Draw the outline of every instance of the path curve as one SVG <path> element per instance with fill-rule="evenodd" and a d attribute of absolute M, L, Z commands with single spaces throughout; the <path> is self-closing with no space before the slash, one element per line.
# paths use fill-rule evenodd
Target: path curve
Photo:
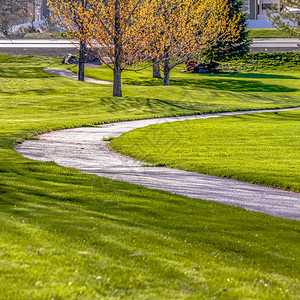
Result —
<path fill-rule="evenodd" d="M 77 169 L 84 173 L 95 174 L 99 176 L 140 185 L 153 189 L 157 189 L 194 198 L 224 203 L 230 205 L 239 206 L 251 210 L 289 219 L 300 220 L 300 198 L 299 194 L 235 180 L 162 167 L 143 167 L 143 163 L 117 153 L 109 148 L 109 142 L 101 141 L 105 137 L 117 137 L 126 132 L 149 125 L 169 122 L 212 118 L 255 113 L 286 111 L 300 108 L 300 107 L 289 109 L 263 110 L 222 113 L 178 117 L 151 119 L 113 123 L 95 127 L 85 127 L 55 131 L 40 135 L 38 140 L 27 140 L 22 144 L 16 145 L 15 149 L 22 155 L 31 159 L 45 162 L 52 161 L 61 166 Z"/>
<path fill-rule="evenodd" d="M 75 73 L 67 69 L 50 69 L 44 68 L 43 71 L 47 73 L 56 75 L 62 77 L 78 80 L 78 74 Z M 90 82 L 95 83 L 108 85 L 112 85 L 113 83 L 114 82 L 100 80 L 92 78 L 86 77 L 85 78 L 85 82 Z"/>

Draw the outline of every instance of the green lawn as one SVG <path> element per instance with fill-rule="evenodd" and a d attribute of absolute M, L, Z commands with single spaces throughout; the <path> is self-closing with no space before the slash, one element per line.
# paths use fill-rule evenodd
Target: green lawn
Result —
<path fill-rule="evenodd" d="M 120 120 L 244 109 L 286 107 L 299 106 L 299 73 L 226 75 L 222 76 L 209 76 L 178 74 L 178 85 L 165 88 L 160 86 L 124 86 L 124 97 L 120 99 L 111 98 L 112 87 L 63 79 L 42 72 L 42 67 L 61 67 L 59 60 L 31 57 L 9 57 L 0 55 L 0 292 L 0 299 L 94 299 L 108 297 L 115 299 L 125 298 L 134 299 L 174 299 L 178 298 L 235 299 L 242 297 L 256 299 L 299 299 L 299 222 L 281 219 L 220 204 L 182 197 L 80 173 L 76 170 L 63 168 L 51 163 L 43 163 L 29 160 L 14 152 L 13 145 L 18 141 L 51 130 Z"/>
<path fill-rule="evenodd" d="M 252 38 L 290 38 L 290 36 L 285 32 L 281 30 L 275 29 L 277 28 L 274 28 L 270 29 L 249 29 L 249 36 Z"/>
<path fill-rule="evenodd" d="M 300 192 L 300 109 L 292 112 L 286 112 L 237 116 L 228 117 L 217 119 L 197 120 L 149 126 L 126 133 L 111 142 L 111 146 L 116 150 L 122 153 L 156 165 L 166 165 L 173 168 L 177 168 L 195 172 L 231 178 Z M 131 146 L 138 145 L 138 147 Z"/>
<path fill-rule="evenodd" d="M 182 86 L 205 87 L 209 86 L 210 89 L 214 89 L 216 84 L 217 89 L 224 89 L 225 91 L 229 88 L 238 84 L 233 91 L 238 91 L 247 92 L 249 87 L 252 87 L 251 92 L 258 92 L 262 91 L 262 85 L 271 82 L 275 79 L 279 79 L 275 84 L 284 82 L 280 79 L 299 79 L 300 67 L 300 51 L 294 51 L 292 52 L 280 52 L 268 53 L 262 52 L 250 53 L 242 58 L 235 58 L 220 62 L 218 69 L 220 73 L 214 74 L 199 74 L 183 73 L 179 71 L 187 69 L 184 64 L 177 66 L 171 73 L 170 86 Z M 140 71 L 139 70 L 128 72 L 122 72 L 122 81 L 124 84 L 149 86 L 163 86 L 163 79 L 153 79 L 151 67 Z M 111 70 L 104 66 L 98 68 L 87 68 L 85 73 L 87 77 L 91 77 L 103 80 L 113 81 L 113 74 Z M 274 92 L 283 91 L 281 85 L 278 90 L 274 85 L 266 85 L 263 91 Z M 74 72 L 78 72 L 78 66 L 66 66 Z M 146 63 L 139 68 L 146 67 Z M 283 81 L 286 83 L 291 83 L 291 81 Z M 214 81 L 210 80 L 214 77 Z M 256 79 L 260 79 L 259 83 Z M 298 87 L 298 83 L 294 87 Z"/>
<path fill-rule="evenodd" d="M 294 73 L 299 74 L 300 66 L 300 51 L 294 51 L 292 52 L 276 52 L 272 53 L 262 52 L 249 53 L 249 54 L 241 58 L 235 58 L 225 61 L 221 62 L 220 69 L 226 72 L 244 72 L 257 74 L 258 73 L 284 74 L 288 71 L 289 75 Z"/>

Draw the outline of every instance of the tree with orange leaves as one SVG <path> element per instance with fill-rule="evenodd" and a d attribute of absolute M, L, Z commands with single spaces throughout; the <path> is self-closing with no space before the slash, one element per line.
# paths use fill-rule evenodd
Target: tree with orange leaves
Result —
<path fill-rule="evenodd" d="M 155 60 L 160 62 L 162 68 L 164 73 L 164 85 L 169 85 L 170 73 L 174 67 L 188 59 L 197 59 L 197 55 L 208 45 L 216 43 L 221 39 L 225 39 L 230 36 L 233 38 L 238 37 L 239 29 L 237 22 L 239 15 L 229 18 L 228 0 L 157 0 L 155 12 L 156 16 L 156 25 L 155 29 L 156 35 L 155 44 L 153 47 L 152 55 Z"/>
<path fill-rule="evenodd" d="M 99 49 L 99 55 L 100 61 L 113 69 L 114 77 L 113 96 L 122 97 L 121 75 L 124 70 L 133 69 L 137 64 L 146 60 L 150 60 L 163 65 L 164 75 L 164 85 L 169 85 L 170 72 L 175 66 L 198 53 L 205 46 L 207 42 L 222 37 L 221 33 L 232 34 L 236 31 L 233 22 L 229 20 L 226 8 L 227 0 L 104 0 L 48 0 L 52 9 L 68 31 L 72 32 L 75 38 L 79 40 L 83 50 L 87 43 L 95 49 Z"/>
<path fill-rule="evenodd" d="M 95 0 L 48 0 L 48 4 L 50 8 L 53 12 L 55 18 L 59 20 L 61 27 L 71 35 L 74 40 L 79 42 L 79 64 L 78 81 L 84 81 L 84 75 L 85 59 L 87 51 L 87 43 L 90 38 L 91 40 L 90 32 L 91 24 L 93 23 L 95 15 L 94 4 L 95 6 Z"/>
<path fill-rule="evenodd" d="M 92 25 L 91 34 L 93 37 L 93 47 L 97 47 L 101 49 L 99 57 L 102 63 L 107 65 L 113 70 L 114 78 L 113 95 L 117 97 L 122 97 L 121 80 L 121 75 L 124 70 L 133 68 L 135 63 L 136 64 L 149 58 L 149 44 L 153 38 L 149 30 L 150 25 L 154 23 L 155 17 L 151 12 L 153 7 L 154 0 L 108 0 L 104 1 L 97 1 L 96 6 L 96 17 Z"/>

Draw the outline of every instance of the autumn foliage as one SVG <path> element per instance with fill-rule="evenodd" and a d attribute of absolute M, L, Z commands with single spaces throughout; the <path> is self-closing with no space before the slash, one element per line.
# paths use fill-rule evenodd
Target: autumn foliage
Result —
<path fill-rule="evenodd" d="M 101 53 L 100 60 L 105 64 L 112 68 L 114 72 L 114 96 L 121 96 L 121 72 L 129 68 L 132 69 L 136 63 L 146 60 L 149 56 L 149 44 L 153 38 L 150 34 L 149 28 L 153 24 L 154 18 L 152 13 L 154 1 L 148 0 L 109 0 L 105 1 L 98 1 L 97 6 L 97 14 L 90 31 L 93 37 L 93 47 L 101 48 Z"/>
<path fill-rule="evenodd" d="M 48 0 L 49 8 L 54 12 L 54 18 L 58 19 L 61 27 L 67 32 L 69 33 L 73 40 L 79 42 L 79 73 L 78 80 L 84 81 L 84 69 L 85 57 L 87 48 L 88 40 L 92 38 L 90 33 L 90 29 L 95 17 L 95 9 L 94 11 L 96 1 L 92 0 Z"/>
<path fill-rule="evenodd" d="M 122 71 L 136 68 L 141 62 L 155 60 L 162 68 L 164 72 L 164 84 L 169 85 L 170 71 L 178 64 L 192 58 L 195 60 L 208 43 L 217 43 L 219 39 L 228 38 L 235 39 L 239 33 L 238 21 L 239 15 L 229 18 L 228 0 L 107 0 L 103 1 L 97 0 L 49 0 L 50 5 L 56 17 L 62 21 L 66 30 L 73 33 L 74 38 L 99 51 L 99 60 L 113 69 L 114 73 L 114 96 L 122 96 L 121 85 L 121 75 Z"/>
<path fill-rule="evenodd" d="M 192 59 L 197 60 L 197 56 L 208 45 L 216 43 L 221 39 L 226 39 L 229 35 L 234 39 L 238 37 L 239 29 L 237 22 L 240 16 L 238 15 L 231 19 L 229 17 L 228 0 L 156 0 L 157 5 L 154 13 L 156 21 L 153 29 L 156 33 L 155 46 L 154 44 L 152 55 L 156 55 L 156 57 L 161 63 L 162 68 L 164 72 L 164 85 L 169 85 L 169 81 L 170 71 L 177 65 L 188 59 Z"/>

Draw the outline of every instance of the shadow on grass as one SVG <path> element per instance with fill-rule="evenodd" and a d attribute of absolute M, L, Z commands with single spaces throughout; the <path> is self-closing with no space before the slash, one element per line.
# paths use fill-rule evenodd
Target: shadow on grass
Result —
<path fill-rule="evenodd" d="M 57 57 L 56 58 L 47 56 L 31 55 L 13 55 L 0 53 L 0 63 L 3 64 L 29 64 L 39 66 L 42 64 L 55 63 L 53 62 L 60 63 L 61 63 L 61 58 Z"/>
<path fill-rule="evenodd" d="M 22 91 L 18 92 L 20 93 L 13 92 L 15 91 L 9 92 L 7 91 L 2 93 L 2 94 L 11 95 L 16 95 L 20 94 L 27 95 L 57 95 L 59 94 L 57 90 L 49 88 L 45 88 L 43 89 L 29 89 Z"/>
<path fill-rule="evenodd" d="M 130 85 L 145 86 L 162 86 L 163 84 L 163 79 L 161 79 L 145 77 L 146 78 L 134 78 L 132 79 L 128 78 L 124 78 L 122 79 L 122 83 Z"/>
<path fill-rule="evenodd" d="M 242 120 L 244 122 L 248 121 L 249 122 L 254 122 L 258 120 L 261 121 L 266 121 L 266 123 L 273 123 L 277 122 L 278 123 L 284 121 L 285 123 L 288 122 L 293 123 L 298 121 L 300 125 L 299 113 L 294 112 L 296 111 L 292 111 L 288 113 L 290 114 L 286 114 L 286 112 L 272 112 L 263 114 L 259 114 L 239 115 L 235 115 L 234 118 Z"/>
<path fill-rule="evenodd" d="M 209 245 L 207 250 L 209 254 L 211 247 L 218 251 L 245 251 L 244 246 L 237 241 L 246 236 L 245 240 L 255 244 L 259 242 L 255 236 L 259 226 L 265 234 L 272 236 L 276 226 L 286 225 L 290 240 L 294 239 L 293 226 L 296 222 L 285 220 L 278 222 L 273 217 L 218 203 L 190 199 L 159 191 L 151 191 L 145 188 L 124 183 L 115 182 L 104 178 L 81 175 L 73 171 L 68 174 L 53 174 L 53 167 L 48 169 L 50 176 L 55 176 L 52 180 L 44 181 L 44 175 L 39 172 L 44 168 L 37 163 L 32 162 L 29 174 L 25 169 L 19 170 L 28 174 L 20 186 L 19 180 L 25 174 L 21 174 L 19 179 L 11 183 L 6 192 L 5 198 L 1 202 L 2 211 L 12 220 L 24 218 L 29 223 L 38 224 L 40 229 L 49 232 L 54 232 L 62 237 L 66 236 L 74 242 L 84 238 L 93 247 L 104 246 L 103 236 L 113 237 L 112 240 L 125 242 L 122 254 L 128 255 L 130 245 L 130 236 L 134 235 L 136 240 L 142 240 L 148 244 L 164 244 L 165 254 L 172 250 L 172 244 L 176 244 L 177 249 L 183 251 L 180 247 L 185 250 L 185 239 L 196 240 L 201 236 L 201 243 Z M 270 270 L 288 274 L 288 270 L 281 270 L 281 265 L 265 264 L 265 268 Z M 266 256 L 264 249 L 253 247 L 256 251 L 255 256 L 260 260 Z M 120 253 L 110 246 L 107 250 L 110 257 L 118 258 Z M 129 237 L 127 241 L 123 240 L 122 231 L 126 231 Z M 91 228 L 98 227 L 98 235 L 91 234 Z M 30 184 L 33 179 L 38 180 L 39 188 Z M 251 266 L 251 260 L 245 259 L 244 266 Z M 251 250 L 248 246 L 247 252 L 250 257 L 254 255 Z M 161 238 L 161 234 L 168 235 L 168 241 Z M 73 177 L 69 184 L 65 184 L 69 179 L 65 175 Z M 198 249 L 197 245 L 189 244 L 193 248 Z M 268 222 L 273 222 L 271 231 Z M 273 237 L 276 243 L 279 237 Z M 245 217 L 250 221 L 245 224 Z M 222 234 L 227 231 L 226 238 Z M 27 169 L 30 164 L 26 163 Z M 205 225 L 206 230 L 202 231 Z M 256 254 L 261 251 L 260 255 Z M 142 250 L 146 251 L 146 247 Z"/>
<path fill-rule="evenodd" d="M 217 79 L 175 79 L 171 80 L 171 85 L 184 86 L 188 86 L 201 88 L 223 90 L 227 91 L 240 92 L 280 92 L 285 93 L 290 92 L 294 92 L 298 90 L 281 85 L 271 84 L 265 84 L 261 82 L 257 81 L 245 80 L 236 80 L 232 78 L 229 79 L 225 78 L 219 78 Z"/>
<path fill-rule="evenodd" d="M 0 78 L 33 78 L 31 79 L 40 78 L 46 78 L 53 77 L 56 75 L 49 74 L 44 72 L 41 67 L 17 67 L 19 68 L 13 67 L 3 67 L 5 68 L 0 67 Z"/>
<path fill-rule="evenodd" d="M 195 76 L 199 75 L 199 78 L 174 78 L 170 80 L 170 86 L 187 86 L 201 88 L 214 89 L 227 91 L 240 92 L 279 92 L 283 93 L 292 92 L 298 91 L 298 89 L 276 84 L 267 84 L 260 81 L 254 80 L 243 80 L 238 78 L 252 79 L 297 79 L 297 77 L 289 76 L 286 75 L 260 74 L 192 74 L 191 75 Z M 140 79 L 137 78 L 133 79 L 128 79 L 126 78 L 122 81 L 126 84 L 134 85 L 155 86 L 163 86 L 163 80 L 161 79 L 146 78 Z"/>
<path fill-rule="evenodd" d="M 239 78 L 250 78 L 269 79 L 299 79 L 299 78 L 294 76 L 288 75 L 267 74 L 262 73 L 215 73 L 211 74 L 205 74 L 205 76 L 214 77 L 225 77 L 230 78 L 234 77 Z M 203 76 L 203 74 L 192 74 L 195 75 Z"/>

